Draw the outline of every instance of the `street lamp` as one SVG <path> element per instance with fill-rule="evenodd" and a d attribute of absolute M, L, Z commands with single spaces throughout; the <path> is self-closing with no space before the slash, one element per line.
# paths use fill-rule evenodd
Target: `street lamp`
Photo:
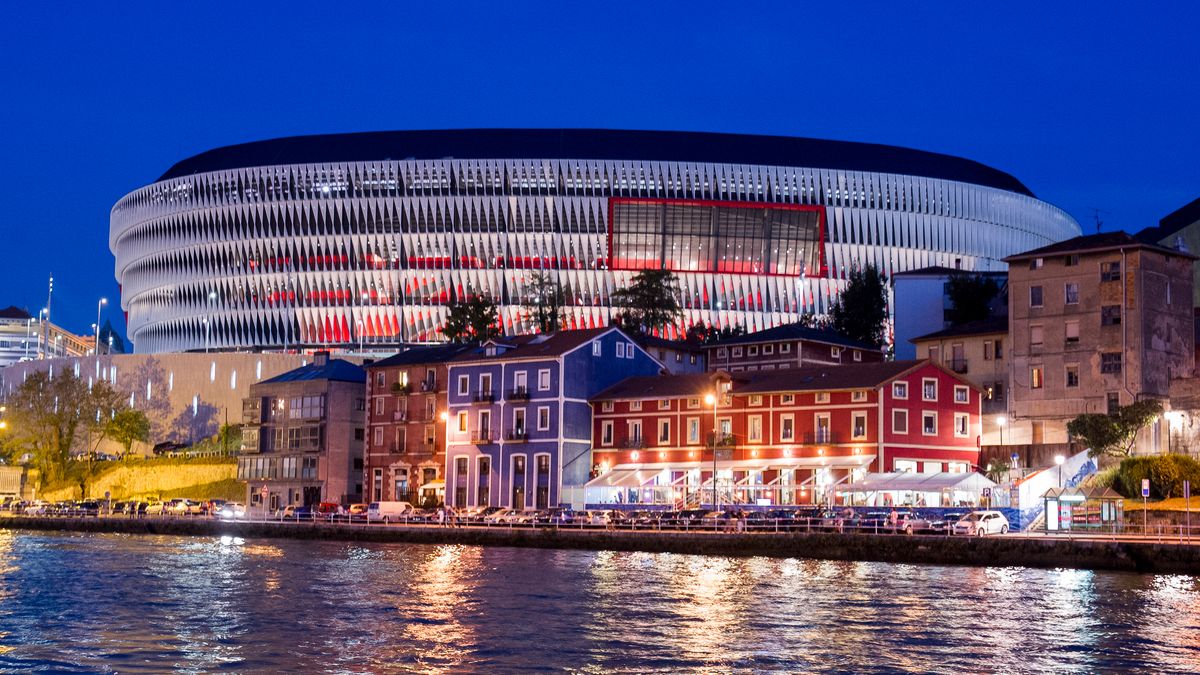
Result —
<path fill-rule="evenodd" d="M 95 327 L 95 346 L 94 351 L 97 356 L 100 352 L 100 343 L 99 336 L 101 313 L 101 309 L 107 302 L 107 298 L 102 297 L 98 300 L 97 309 L 97 317 Z"/>
<path fill-rule="evenodd" d="M 1007 417 L 1002 415 L 996 418 L 996 423 L 999 429 L 1000 441 L 1000 445 L 1003 446 L 1004 444 L 1003 436 L 1004 428 L 1008 421 Z"/>
<path fill-rule="evenodd" d="M 717 445 L 718 425 L 717 412 L 719 400 L 717 394 L 706 394 L 704 403 L 713 405 L 713 413 L 714 417 L 713 421 L 712 442 L 713 463 L 712 482 L 712 489 L 713 507 L 715 511 L 718 508 L 717 485 Z"/>
<path fill-rule="evenodd" d="M 443 410 L 439 416 L 444 426 L 443 431 L 443 454 L 442 465 L 447 467 L 448 456 L 449 434 L 449 421 L 450 417 L 448 411 Z M 446 503 L 448 497 L 451 493 L 448 488 L 444 488 L 443 499 L 443 503 Z M 464 504 L 454 504 L 453 507 L 457 508 L 461 508 L 465 506 Z M 448 475 L 444 475 L 443 478 L 448 481 Z"/>
<path fill-rule="evenodd" d="M 1063 486 L 1063 466 L 1065 462 L 1065 455 L 1059 454 L 1054 456 L 1054 461 L 1058 468 L 1059 478 L 1058 483 L 1060 488 L 1064 487 Z"/>

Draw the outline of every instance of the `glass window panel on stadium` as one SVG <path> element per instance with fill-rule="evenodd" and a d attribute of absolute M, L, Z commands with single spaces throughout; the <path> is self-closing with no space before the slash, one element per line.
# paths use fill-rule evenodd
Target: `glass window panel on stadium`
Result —
<path fill-rule="evenodd" d="M 213 171 L 162 180 L 124 196 L 112 210 L 110 240 L 131 335 L 137 352 L 219 349 L 380 346 L 439 340 L 448 301 L 480 294 L 495 299 L 506 332 L 533 330 L 524 304 L 532 270 L 547 270 L 567 292 L 566 328 L 605 326 L 614 314 L 610 295 L 641 269 L 667 268 L 679 274 L 685 317 L 667 335 L 674 336 L 695 322 L 759 330 L 798 319 L 804 312 L 825 313 L 853 265 L 873 262 L 887 274 L 938 264 L 981 270 L 1002 269 L 1001 257 L 1078 235 L 1079 225 L 1058 208 L 1023 193 L 957 181 L 895 174 L 792 167 L 640 161 L 443 159 L 287 165 Z"/>

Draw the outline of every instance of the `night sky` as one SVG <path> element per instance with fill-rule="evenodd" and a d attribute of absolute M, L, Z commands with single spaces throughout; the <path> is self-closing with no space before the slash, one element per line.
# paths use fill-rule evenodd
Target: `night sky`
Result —
<path fill-rule="evenodd" d="M 1200 195 L 1200 62 L 1195 35 L 1200 9 L 1191 3 L 1028 3 L 958 3 L 914 8 L 905 3 L 679 3 L 679 9 L 660 9 L 657 3 L 469 3 L 97 3 L 82 9 L 69 2 L 8 4 L 0 29 L 0 175 L 5 207 L 0 219 L 6 251 L 0 306 L 21 305 L 35 312 L 45 303 L 47 276 L 55 274 L 54 321 L 79 332 L 89 332 L 99 296 L 109 297 L 106 318 L 120 319 L 108 239 L 108 211 L 120 196 L 155 179 L 177 160 L 216 146 L 295 134 L 464 127 L 609 127 L 779 134 L 894 144 L 967 157 L 1009 172 L 1092 231 L 1096 208 L 1107 229 L 1139 230 Z"/>

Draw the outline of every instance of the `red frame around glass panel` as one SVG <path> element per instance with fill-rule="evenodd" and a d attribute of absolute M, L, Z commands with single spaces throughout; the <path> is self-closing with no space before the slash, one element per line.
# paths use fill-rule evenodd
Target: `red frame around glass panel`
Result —
<path fill-rule="evenodd" d="M 824 248 L 826 241 L 826 215 L 824 206 L 761 202 L 649 198 L 610 197 L 608 203 L 607 257 L 612 270 L 639 271 L 642 269 L 617 265 L 617 260 L 613 248 L 614 216 L 616 204 L 669 205 L 766 210 L 770 209 L 812 212 L 817 213 L 817 247 L 819 270 L 815 273 L 806 271 L 802 276 L 806 278 L 826 278 L 828 273 Z M 754 276 L 801 276 L 798 275 L 762 272 Z M 747 274 L 730 272 L 730 274 Z M 725 272 L 709 272 L 724 274 Z"/>

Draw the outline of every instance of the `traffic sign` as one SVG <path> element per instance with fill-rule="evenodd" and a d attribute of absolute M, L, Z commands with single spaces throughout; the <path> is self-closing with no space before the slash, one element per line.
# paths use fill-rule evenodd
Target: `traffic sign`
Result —
<path fill-rule="evenodd" d="M 991 494 L 991 488 L 983 488 L 982 492 L 982 496 L 985 498 L 990 498 Z"/>
<path fill-rule="evenodd" d="M 1142 494 L 1143 498 L 1148 498 L 1150 494 L 1150 479 L 1142 479 Z"/>
<path fill-rule="evenodd" d="M 1183 480 L 1183 497 L 1186 499 L 1190 499 L 1191 493 L 1190 480 Z"/>

